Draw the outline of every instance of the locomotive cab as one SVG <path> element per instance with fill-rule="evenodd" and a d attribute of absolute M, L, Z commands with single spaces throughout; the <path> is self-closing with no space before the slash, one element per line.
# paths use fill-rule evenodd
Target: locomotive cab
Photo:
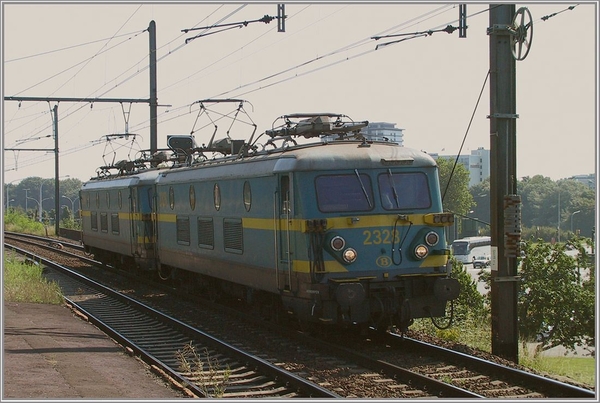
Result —
<path fill-rule="evenodd" d="M 360 323 L 382 328 L 394 325 L 405 330 L 415 318 L 445 315 L 446 303 L 458 297 L 460 284 L 454 279 L 448 278 L 448 260 L 450 252 L 445 241 L 445 227 L 453 224 L 453 215 L 442 212 L 436 164 L 428 155 L 415 153 L 394 145 L 374 145 L 366 150 L 358 148 L 362 143 L 330 144 L 297 159 L 294 173 L 297 237 L 294 248 L 293 271 L 296 279 L 289 295 L 283 294 L 284 303 L 303 321 L 347 324 Z M 350 164 L 339 160 L 346 153 L 353 153 Z M 337 156 L 335 161 L 328 161 L 324 154 Z M 311 167 L 311 171 L 301 171 L 305 164 Z M 398 157 L 400 151 L 408 155 Z M 317 168 L 317 160 L 324 164 Z M 356 156 L 362 152 L 362 159 Z"/>

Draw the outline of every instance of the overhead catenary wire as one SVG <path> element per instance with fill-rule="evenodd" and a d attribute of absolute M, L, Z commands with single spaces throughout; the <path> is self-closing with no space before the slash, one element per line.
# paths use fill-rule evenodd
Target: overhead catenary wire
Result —
<path fill-rule="evenodd" d="M 469 132 L 472 123 L 477 110 L 487 82 L 490 75 L 490 71 L 488 70 L 481 89 L 468 125 L 466 130 L 460 147 L 458 152 L 452 169 L 442 196 L 442 203 L 444 200 L 447 192 L 453 176 L 456 167 L 458 163 L 461 152 Z"/>
<path fill-rule="evenodd" d="M 104 38 L 64 47 L 34 54 L 30 55 L 23 56 L 8 60 L 4 60 L 3 63 L 10 63 L 27 59 L 44 56 L 50 54 L 64 51 L 74 49 L 80 47 L 86 46 L 111 39 L 138 34 L 139 30 L 134 32 L 130 32 L 119 35 L 114 35 L 109 38 Z"/>
<path fill-rule="evenodd" d="M 170 116 L 165 120 L 161 120 L 161 122 L 171 120 L 187 115 L 183 113 L 173 117 L 173 112 L 177 112 L 184 109 L 188 105 L 184 105 L 184 106 L 172 108 L 170 110 Z M 285 81 L 293 79 L 293 77 L 284 80 L 280 80 L 276 83 L 274 83 L 243 93 L 245 94 L 267 88 L 271 87 Z M 300 73 L 303 75 L 309 74 L 314 71 L 317 71 L 321 69 L 327 68 L 342 62 L 344 60 L 329 63 L 329 65 L 316 68 L 308 72 Z M 236 88 L 220 94 L 234 93 L 232 92 L 239 90 L 239 88 Z M 552 17 L 560 13 L 568 10 L 572 8 L 568 8 L 557 13 L 552 14 L 548 18 Z M 61 120 L 68 116 L 70 115 L 62 115 Z M 351 58 L 360 57 L 361 54 L 353 56 Z M 166 111 L 162 116 L 167 117 Z M 143 124 L 144 122 L 137 124 Z M 571 6 L 574 8 L 576 6 Z M 481 12 L 488 11 L 485 10 Z"/>
<path fill-rule="evenodd" d="M 100 97 L 107 94 L 109 92 L 125 83 L 149 68 L 147 64 L 145 67 L 135 72 L 118 83 L 95 97 Z M 67 109 L 65 113 L 61 114 L 61 121 L 67 118 L 78 111 L 85 107 L 87 105 L 73 105 Z M 157 59 L 157 63 L 166 57 L 172 55 L 176 51 L 182 48 L 185 45 L 181 45 L 174 50 L 171 50 L 162 57 Z M 235 14 L 245 7 L 247 5 L 242 5 L 224 17 L 219 21 L 221 21 Z M 31 135 L 34 136 L 44 130 L 46 130 L 50 127 L 48 126 L 41 129 L 37 132 Z M 160 47 L 162 48 L 173 42 L 183 35 L 179 35 L 178 37 L 171 41 L 166 45 Z M 91 59 L 91 58 L 72 66 L 68 69 L 70 69 Z M 106 85 L 106 84 L 99 89 L 93 92 L 96 93 Z M 147 28 L 139 32 L 142 33 L 148 30 Z M 221 9 L 222 5 L 216 9 L 218 10 Z M 139 6 L 135 11 L 139 10 Z M 125 71 L 132 70 L 130 68 Z M 122 74 L 117 77 L 119 77 L 124 74 Z M 33 87 L 27 88 L 29 89 Z M 71 109 L 75 108 L 75 110 Z"/>

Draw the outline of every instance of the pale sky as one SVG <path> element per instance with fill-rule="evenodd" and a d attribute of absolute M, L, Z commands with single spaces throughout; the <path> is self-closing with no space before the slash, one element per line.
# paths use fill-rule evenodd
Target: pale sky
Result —
<path fill-rule="evenodd" d="M 458 26 L 459 4 L 409 3 L 366 4 L 354 3 L 286 3 L 286 33 L 278 32 L 276 19 L 269 24 L 258 22 L 184 42 L 202 31 L 180 32 L 188 28 L 256 20 L 266 15 L 277 16 L 277 3 L 188 3 L 37 4 L 3 1 L 2 6 L 2 82 L 3 96 L 113 98 L 145 99 L 149 97 L 148 33 L 144 31 L 152 20 L 156 21 L 158 56 L 158 147 L 166 147 L 166 135 L 195 133 L 197 144 L 208 143 L 213 126 L 199 130 L 209 122 L 204 115 L 195 123 L 199 105 L 189 106 L 197 100 L 211 98 L 239 98 L 247 100 L 246 110 L 262 134 L 281 115 L 302 112 L 328 112 L 344 114 L 355 120 L 392 122 L 404 130 L 404 145 L 433 153 L 458 154 L 489 67 L 488 3 L 468 3 L 467 37 L 441 32 L 382 47 L 377 46 L 403 37 L 375 40 L 371 36 L 439 30 L 449 25 Z M 597 137 L 597 2 L 563 3 L 524 3 L 533 16 L 533 38 L 528 58 L 517 62 L 517 172 L 519 177 L 541 174 L 555 180 L 596 171 Z M 140 135 L 130 154 L 150 147 L 148 103 L 121 105 L 117 103 L 59 103 L 60 175 L 87 180 L 96 175 L 96 168 L 111 160 L 117 147 L 117 159 L 127 159 L 129 146 L 101 141 L 104 135 L 125 133 L 125 116 L 129 117 L 128 132 Z M 53 149 L 51 110 L 56 103 L 3 101 L 3 148 Z M 3 151 L 4 184 L 32 176 L 54 177 L 54 152 Z M 461 154 L 483 147 L 489 150 L 489 86 L 487 82 Z M 252 131 L 248 125 L 235 124 L 229 135 L 246 140 Z M 224 130 L 230 123 L 224 120 L 219 123 Z M 228 113 L 233 107 L 227 106 L 219 112 Z"/>

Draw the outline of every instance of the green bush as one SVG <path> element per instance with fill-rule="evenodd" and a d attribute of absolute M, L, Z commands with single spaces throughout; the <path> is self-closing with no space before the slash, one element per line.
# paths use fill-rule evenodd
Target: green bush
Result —
<path fill-rule="evenodd" d="M 43 277 L 42 268 L 34 264 L 29 264 L 19 260 L 13 255 L 4 256 L 3 285 L 4 301 L 19 302 L 50 303 L 51 304 L 62 304 L 63 299 L 60 287 L 56 282 L 51 282 Z"/>
<path fill-rule="evenodd" d="M 41 222 L 33 220 L 27 216 L 24 212 L 17 209 L 12 209 L 9 211 L 5 211 L 4 218 L 4 230 L 9 231 L 25 233 L 44 236 L 50 233 L 54 234 L 54 230 L 47 227 Z"/>

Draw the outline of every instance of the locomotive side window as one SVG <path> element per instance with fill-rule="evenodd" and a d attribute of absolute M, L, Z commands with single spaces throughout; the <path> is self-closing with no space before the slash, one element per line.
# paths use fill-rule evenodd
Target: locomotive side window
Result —
<path fill-rule="evenodd" d="M 221 206 L 221 195 L 220 188 L 218 184 L 215 184 L 214 187 L 213 191 L 214 195 L 214 205 L 216 210 L 219 211 Z"/>
<path fill-rule="evenodd" d="M 191 210 L 195 210 L 196 200 L 195 189 L 193 185 L 190 185 L 189 190 L 189 201 Z"/>
<path fill-rule="evenodd" d="M 107 208 L 110 208 L 110 193 L 108 190 L 106 193 L 106 204 Z"/>
<path fill-rule="evenodd" d="M 243 194 L 243 200 L 246 211 L 249 212 L 251 207 L 252 197 L 250 185 L 248 181 L 244 181 Z"/>
<path fill-rule="evenodd" d="M 118 208 L 121 209 L 122 209 L 122 193 L 120 189 L 118 192 Z"/>
<path fill-rule="evenodd" d="M 100 199 L 99 192 L 96 192 L 96 208 L 99 208 L 100 206 Z"/>
<path fill-rule="evenodd" d="M 378 176 L 378 181 L 380 192 L 381 202 L 384 209 L 388 210 L 411 209 L 423 209 L 431 207 L 431 201 L 427 177 L 423 172 L 404 173 L 393 172 L 389 169 L 387 172 Z"/>
<path fill-rule="evenodd" d="M 365 174 L 339 174 L 337 175 L 325 175 L 317 177 L 315 181 L 317 197 L 318 207 L 321 212 L 337 212 L 368 211 L 373 209 L 373 192 L 370 177 Z"/>
<path fill-rule="evenodd" d="M 172 186 L 170 186 L 169 189 L 169 205 L 172 211 L 174 208 L 174 190 Z"/>

